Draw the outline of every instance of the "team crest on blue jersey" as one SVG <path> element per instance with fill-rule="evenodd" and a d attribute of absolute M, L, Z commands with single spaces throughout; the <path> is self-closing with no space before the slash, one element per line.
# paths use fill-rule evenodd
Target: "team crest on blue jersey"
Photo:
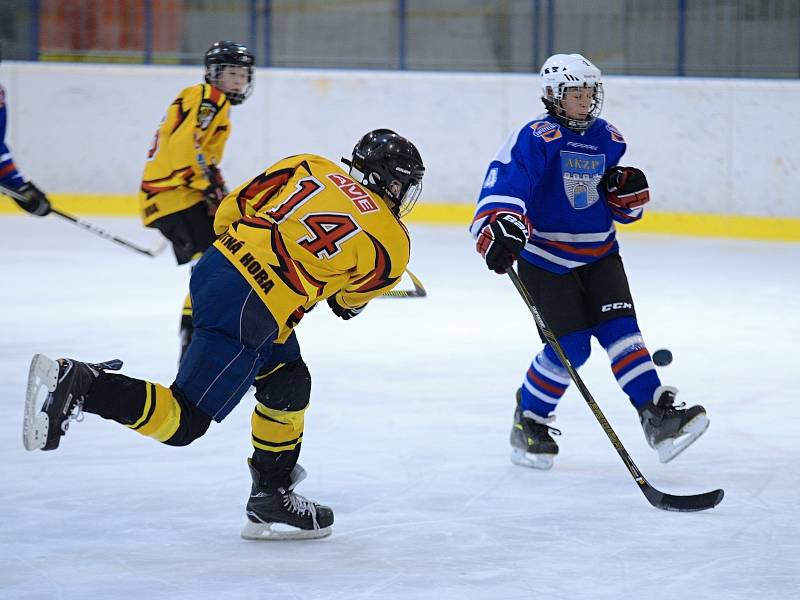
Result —
<path fill-rule="evenodd" d="M 606 129 L 610 132 L 612 140 L 619 143 L 625 143 L 624 137 L 622 135 L 619 130 L 609 123 L 606 124 Z"/>
<path fill-rule="evenodd" d="M 561 158 L 561 166 L 565 193 L 574 209 L 584 209 L 595 203 L 599 198 L 598 185 L 605 171 L 606 158 L 604 154 L 592 155 L 561 150 L 560 154 Z"/>
<path fill-rule="evenodd" d="M 536 121 L 531 124 L 530 127 L 533 131 L 534 136 L 542 138 L 546 143 L 562 137 L 559 126 L 558 124 L 546 121 Z"/>

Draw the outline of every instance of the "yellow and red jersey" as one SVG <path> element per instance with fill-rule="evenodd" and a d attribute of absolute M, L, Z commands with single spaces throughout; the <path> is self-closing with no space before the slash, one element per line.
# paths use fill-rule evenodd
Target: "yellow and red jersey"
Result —
<path fill-rule="evenodd" d="M 277 342 L 283 342 L 305 313 L 319 301 L 334 295 L 341 306 L 352 308 L 360 306 L 394 287 L 404 272 L 410 257 L 410 239 L 406 229 L 382 198 L 358 184 L 343 170 L 330 160 L 311 154 L 301 154 L 283 159 L 235 190 L 224 199 L 216 214 L 214 228 L 219 237 L 215 245 L 241 273 L 265 303 L 281 327 Z"/>
<path fill-rule="evenodd" d="M 205 190 L 210 184 L 206 172 L 207 167 L 221 163 L 225 144 L 230 134 L 229 101 L 222 91 L 210 84 L 199 84 L 184 89 L 169 107 L 149 150 L 139 195 L 141 216 L 146 226 L 159 218 L 188 208 L 202 201 L 202 195 L 195 192 Z"/>

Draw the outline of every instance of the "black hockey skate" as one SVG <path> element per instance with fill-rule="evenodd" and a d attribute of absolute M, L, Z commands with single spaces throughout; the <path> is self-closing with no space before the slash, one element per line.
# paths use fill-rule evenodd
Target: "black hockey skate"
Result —
<path fill-rule="evenodd" d="M 638 409 L 640 419 L 648 444 L 658 452 L 660 462 L 667 463 L 673 459 L 701 436 L 706 430 L 710 423 L 704 408 L 700 405 L 685 408 L 685 403 L 675 404 L 677 389 L 669 386 L 660 386 L 655 390 L 653 400 Z"/>
<path fill-rule="evenodd" d="M 91 385 L 104 369 L 117 370 L 123 365 L 118 359 L 97 364 L 90 364 L 68 359 L 53 360 L 42 354 L 35 354 L 31 362 L 27 387 L 23 434 L 23 443 L 27 450 L 53 450 L 57 448 L 61 438 L 66 432 L 71 420 L 82 420 L 83 414 L 82 409 L 85 398 Z M 43 387 L 47 392 L 40 409 L 37 400 Z"/>
<path fill-rule="evenodd" d="M 561 431 L 548 425 L 555 417 L 544 418 L 530 411 L 524 410 L 520 407 L 521 391 L 517 390 L 517 405 L 514 415 L 514 422 L 510 436 L 510 443 L 512 447 L 511 461 L 517 465 L 546 470 L 552 468 L 554 459 L 559 450 L 556 442 L 549 434 L 561 435 Z"/>
<path fill-rule="evenodd" d="M 247 521 L 241 533 L 242 538 L 252 540 L 312 539 L 325 537 L 331 534 L 334 518 L 332 509 L 309 500 L 293 492 L 293 488 L 306 477 L 305 469 L 296 464 L 291 474 L 291 482 L 288 488 L 279 488 L 275 490 L 269 490 L 260 484 L 260 475 L 249 459 L 248 461 L 253 481 L 251 494 L 246 507 Z"/>

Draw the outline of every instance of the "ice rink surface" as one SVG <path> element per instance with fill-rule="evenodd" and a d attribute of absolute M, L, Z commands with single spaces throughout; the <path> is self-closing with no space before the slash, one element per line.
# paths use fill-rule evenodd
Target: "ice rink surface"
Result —
<path fill-rule="evenodd" d="M 549 473 L 511 465 L 508 442 L 516 388 L 539 344 L 531 317 L 508 279 L 487 272 L 463 228 L 412 227 L 412 269 L 428 287 L 427 299 L 378 299 L 357 319 L 343 323 L 321 305 L 297 329 L 314 382 L 301 459 L 310 476 L 297 491 L 335 509 L 334 535 L 312 542 L 247 542 L 239 538 L 250 481 L 245 461 L 250 452 L 251 393 L 229 417 L 188 448 L 167 447 L 93 415 L 73 425 L 57 452 L 25 452 L 20 438 L 28 362 L 35 351 L 87 360 L 124 359 L 124 373 L 171 384 L 176 367 L 178 313 L 188 282 L 188 269 L 176 267 L 169 251 L 154 260 L 109 243 L 55 218 L 1 217 L 0 404 L 0 598 L 5 599 L 458 599 L 779 599 L 800 597 L 800 432 L 797 345 L 800 334 L 800 245 L 623 234 L 622 251 L 649 350 L 670 347 L 676 360 L 659 375 L 682 391 L 677 399 L 705 405 L 712 423 L 706 435 L 671 464 L 661 465 L 644 440 L 636 414 L 614 382 L 605 353 L 596 343 L 582 376 L 646 478 L 662 491 L 684 495 L 724 487 L 727 496 L 716 509 L 701 513 L 665 513 L 649 506 L 580 395 L 572 386 L 558 409 L 560 455 Z M 128 219 L 95 219 L 98 224 L 144 245 L 157 243 L 157 236 Z"/>

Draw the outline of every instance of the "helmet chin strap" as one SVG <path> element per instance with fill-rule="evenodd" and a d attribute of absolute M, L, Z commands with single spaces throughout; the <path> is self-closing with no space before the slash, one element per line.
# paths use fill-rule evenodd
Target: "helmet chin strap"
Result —
<path fill-rule="evenodd" d="M 581 120 L 567 117 L 565 111 L 560 105 L 560 99 L 557 103 L 547 98 L 543 97 L 541 99 L 545 107 L 548 114 L 555 118 L 565 126 L 572 131 L 579 133 L 586 131 L 591 123 L 587 119 Z"/>

